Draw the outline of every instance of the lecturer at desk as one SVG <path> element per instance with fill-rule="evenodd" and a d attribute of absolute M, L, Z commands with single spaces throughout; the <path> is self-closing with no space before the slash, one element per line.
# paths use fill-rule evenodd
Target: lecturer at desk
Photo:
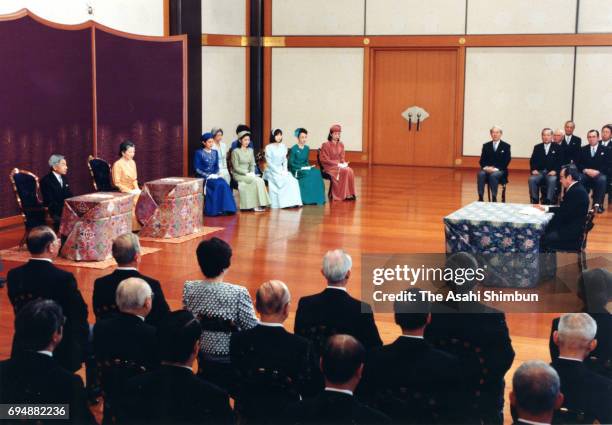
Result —
<path fill-rule="evenodd" d="M 562 165 L 559 176 L 561 185 L 566 191 L 564 198 L 559 206 L 551 206 L 535 205 L 535 207 L 541 210 L 554 213 L 552 220 L 548 223 L 544 235 L 541 240 L 541 246 L 543 251 L 567 250 L 579 250 L 584 231 L 584 227 L 589 206 L 589 199 L 588 194 L 580 182 L 580 174 L 576 166 L 572 165 Z"/>

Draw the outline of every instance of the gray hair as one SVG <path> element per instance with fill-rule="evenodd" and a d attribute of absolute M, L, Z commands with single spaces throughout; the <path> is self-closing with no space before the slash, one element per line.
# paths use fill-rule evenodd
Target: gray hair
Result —
<path fill-rule="evenodd" d="M 279 280 L 271 280 L 262 284 L 257 291 L 256 296 L 256 310 L 262 314 L 272 314 L 279 313 L 290 301 L 290 293 L 288 288 L 285 283 Z"/>
<path fill-rule="evenodd" d="M 48 161 L 48 163 L 50 167 L 53 167 L 57 165 L 63 160 L 65 160 L 65 157 L 62 155 L 56 154 L 52 154 L 54 155 L 51 155 Z"/>
<path fill-rule="evenodd" d="M 140 245 L 138 236 L 132 232 L 128 232 L 119 236 L 113 241 L 112 248 L 112 256 L 119 265 L 127 264 L 133 261 L 138 253 L 140 253 Z"/>
<path fill-rule="evenodd" d="M 327 252 L 324 257 L 322 267 L 324 276 L 325 276 L 329 283 L 336 283 L 345 280 L 347 273 L 352 269 L 352 260 L 351 256 L 341 249 L 335 249 Z"/>
<path fill-rule="evenodd" d="M 123 280 L 119 285 L 116 291 L 116 304 L 121 312 L 142 308 L 144 305 L 147 299 L 152 297 L 152 290 L 147 282 L 140 278 L 133 277 Z"/>
<path fill-rule="evenodd" d="M 555 129 L 553 134 L 558 134 L 565 135 L 565 133 L 563 129 L 558 128 L 556 129 Z"/>
<path fill-rule="evenodd" d="M 490 132 L 492 132 L 494 130 L 499 130 L 503 135 L 503 130 L 498 125 L 494 125 L 490 128 Z"/>
<path fill-rule="evenodd" d="M 561 344 L 577 346 L 583 346 L 591 342 L 595 337 L 597 329 L 597 325 L 594 319 L 587 313 L 569 313 L 561 316 L 558 327 L 558 333 L 559 343 Z"/>
<path fill-rule="evenodd" d="M 514 395 L 515 395 L 517 407 L 531 414 L 539 414 L 553 411 L 560 391 L 560 379 L 558 374 L 550 365 L 540 360 L 532 360 L 524 363 L 515 371 L 512 382 Z"/>
<path fill-rule="evenodd" d="M 549 132 L 551 136 L 553 134 L 553 130 L 552 129 L 547 127 L 548 128 L 543 128 L 541 132 L 541 134 L 544 134 L 545 132 Z"/>

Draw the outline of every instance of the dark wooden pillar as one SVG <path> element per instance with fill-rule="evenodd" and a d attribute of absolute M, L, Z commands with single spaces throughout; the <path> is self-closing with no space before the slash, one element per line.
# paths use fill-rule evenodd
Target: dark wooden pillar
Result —
<path fill-rule="evenodd" d="M 264 49 L 262 39 L 264 35 L 264 0 L 250 0 L 250 38 L 251 42 L 249 47 L 250 51 L 250 98 L 250 125 L 256 150 L 261 149 L 264 139 L 270 129 L 263 129 L 264 93 Z"/>

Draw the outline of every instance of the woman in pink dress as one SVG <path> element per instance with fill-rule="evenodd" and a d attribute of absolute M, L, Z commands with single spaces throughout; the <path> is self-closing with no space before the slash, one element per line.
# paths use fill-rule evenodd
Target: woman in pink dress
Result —
<path fill-rule="evenodd" d="M 354 173 L 345 160 L 345 151 L 343 143 L 340 141 L 341 125 L 335 124 L 330 129 L 328 137 L 328 141 L 323 143 L 320 149 L 320 161 L 324 172 L 331 176 L 332 192 L 332 200 L 342 201 L 343 200 L 356 200 L 355 194 Z"/>

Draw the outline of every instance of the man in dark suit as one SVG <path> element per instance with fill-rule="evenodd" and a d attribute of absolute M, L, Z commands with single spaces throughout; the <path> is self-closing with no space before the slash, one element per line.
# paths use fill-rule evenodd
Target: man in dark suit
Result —
<path fill-rule="evenodd" d="M 560 390 L 560 381 L 559 376 L 553 368 L 541 360 L 526 361 L 515 371 L 512 382 L 513 388 L 509 396 L 515 425 L 551 424 L 555 410 L 557 410 L 562 406 L 564 397 Z"/>
<path fill-rule="evenodd" d="M 573 134 L 575 129 L 575 124 L 572 120 L 567 120 L 564 125 L 564 141 L 566 145 L 565 163 L 572 163 L 576 164 L 578 162 L 580 155 L 580 151 L 582 144 L 581 138 Z"/>
<path fill-rule="evenodd" d="M 582 174 L 581 181 L 587 190 L 593 189 L 593 204 L 599 204 L 598 212 L 603 213 L 604 209 L 603 204 L 607 183 L 607 175 L 610 165 L 610 157 L 611 153 L 609 149 L 602 146 L 599 142 L 599 130 L 590 130 L 587 134 L 588 145 L 581 148 L 578 163 L 578 167 Z"/>
<path fill-rule="evenodd" d="M 340 249 L 326 252 L 323 261 L 322 273 L 325 277 L 328 285 L 326 289 L 318 294 L 304 297 L 299 300 L 295 321 L 295 333 L 313 340 L 317 350 L 321 349 L 327 337 L 337 333 L 344 333 L 356 337 L 367 349 L 383 345 L 375 323 L 371 306 L 352 297 L 348 293 L 346 287 L 351 274 L 352 260 L 348 254 Z"/>
<path fill-rule="evenodd" d="M 99 278 L 95 280 L 93 294 L 93 308 L 97 320 L 107 317 L 118 310 L 115 300 L 115 295 L 118 285 L 124 280 L 128 278 L 135 277 L 145 280 L 150 286 L 153 293 L 153 304 L 151 312 L 146 318 L 146 322 L 154 326 L 158 324 L 169 311 L 169 307 L 165 298 L 159 281 L 147 276 L 141 274 L 138 270 L 141 260 L 140 247 L 138 236 L 130 232 L 117 237 L 113 242 L 112 251 L 113 256 L 118 265 L 116 269 L 110 274 Z"/>
<path fill-rule="evenodd" d="M 606 191 L 608 194 L 608 204 L 612 203 L 612 124 L 607 124 L 602 127 L 601 132 L 601 136 L 600 145 L 608 149 L 608 165 L 606 173 L 607 179 L 607 184 Z"/>
<path fill-rule="evenodd" d="M 230 342 L 230 352 L 231 362 L 237 370 L 240 377 L 238 385 L 237 404 L 248 422 L 264 423 L 274 421 L 276 412 L 281 412 L 288 403 L 313 395 L 321 390 L 323 383 L 318 366 L 318 362 L 311 341 L 288 332 L 284 329 L 283 324 L 288 317 L 290 296 L 287 286 L 282 281 L 272 280 L 261 285 L 256 294 L 256 308 L 260 316 L 260 323 L 252 329 L 232 334 Z M 277 380 L 288 378 L 292 384 L 279 387 Z M 268 375 L 262 376 L 256 373 L 264 369 Z"/>
<path fill-rule="evenodd" d="M 68 168 L 66 160 L 63 155 L 53 154 L 48 161 L 52 171 L 41 179 L 40 186 L 44 204 L 47 208 L 53 220 L 55 231 L 59 230 L 64 200 L 73 196 L 69 185 L 66 176 Z"/>
<path fill-rule="evenodd" d="M 296 424 L 371 424 L 389 423 L 390 419 L 382 413 L 366 406 L 357 401 L 353 394 L 361 378 L 364 365 L 365 352 L 364 348 L 356 339 L 349 335 L 338 334 L 329 338 L 323 350 L 320 362 L 320 366 L 325 379 L 325 389 L 313 398 L 303 400 L 288 407 L 285 412 L 283 423 Z"/>
<path fill-rule="evenodd" d="M 559 357 L 552 362 L 553 367 L 559 375 L 561 382 L 561 390 L 564 395 L 564 407 L 584 413 L 589 420 L 597 420 L 601 423 L 612 423 L 612 381 L 590 370 L 584 365 L 583 361 L 594 349 L 597 344 L 595 337 L 597 325 L 591 316 L 586 313 L 571 313 L 561 316 L 559 323 L 558 330 L 554 332 L 553 339 L 559 348 Z"/>
<path fill-rule="evenodd" d="M 508 166 L 511 160 L 511 152 L 509 144 L 501 140 L 502 134 L 501 128 L 495 126 L 490 129 L 490 133 L 492 140 L 483 144 L 482 150 L 479 163 L 481 168 L 477 175 L 478 199 L 481 203 L 483 200 L 485 183 L 488 183 L 491 190 L 492 198 L 493 203 L 497 201 L 498 184 L 507 181 L 508 170 Z"/>
<path fill-rule="evenodd" d="M 580 175 L 577 168 L 573 165 L 563 165 L 559 174 L 562 187 L 566 190 L 564 198 L 559 206 L 549 206 L 535 205 L 536 208 L 546 211 L 555 213 L 553 217 L 546 227 L 545 233 L 541 240 L 542 249 L 546 251 L 552 251 L 559 249 L 576 250 L 580 248 L 584 232 L 584 227 L 589 206 L 588 194 L 580 182 Z"/>
<path fill-rule="evenodd" d="M 546 187 L 546 197 L 544 204 L 548 205 L 553 203 L 557 187 L 558 175 L 560 169 L 562 165 L 563 154 L 562 149 L 551 143 L 553 135 L 553 131 L 549 128 L 544 128 L 541 133 L 542 143 L 535 145 L 530 160 L 530 165 L 531 175 L 528 182 L 531 203 L 535 204 L 539 203 L 540 195 L 540 186 Z"/>
<path fill-rule="evenodd" d="M 433 413 L 443 416 L 442 422 L 453 419 L 460 420 L 467 419 L 463 412 L 466 380 L 470 378 L 466 372 L 468 368 L 465 364 L 460 364 L 459 359 L 451 354 L 433 348 L 424 338 L 425 329 L 431 321 L 430 303 L 422 300 L 418 289 L 413 288 L 408 291 L 415 294 L 414 301 L 398 301 L 394 302 L 395 322 L 401 327 L 402 335 L 391 344 L 371 350 L 366 357 L 363 379 L 360 384 L 358 394 L 392 418 L 394 423 L 428 423 L 434 420 Z M 413 393 L 420 393 L 424 405 L 409 400 L 398 401 L 403 395 L 408 396 Z M 430 412 L 430 399 L 435 401 L 437 412 Z"/>
<path fill-rule="evenodd" d="M 63 338 L 55 353 L 55 357 L 60 365 L 72 372 L 77 371 L 81 366 L 89 335 L 89 326 L 87 320 L 87 306 L 78 288 L 77 283 L 73 274 L 62 270 L 53 265 L 53 260 L 59 252 L 60 243 L 53 230 L 46 226 L 39 226 L 30 231 L 26 243 L 32 258 L 25 264 L 9 271 L 7 277 L 8 295 L 16 314 L 29 301 L 40 298 L 54 300 L 61 306 L 66 319 L 64 327 Z M 19 339 L 14 339 L 13 350 L 19 349 Z"/>
<path fill-rule="evenodd" d="M 200 349 L 199 342 L 201 331 L 201 325 L 191 313 L 185 310 L 180 310 L 168 314 L 158 328 L 161 364 L 157 370 L 132 378 L 127 382 L 119 414 L 120 422 L 131 424 L 234 424 L 234 419 L 227 392 L 200 378 L 193 373 L 193 365 Z"/>
<path fill-rule="evenodd" d="M 477 301 L 446 301 L 432 304 L 431 323 L 426 327 L 424 335 L 426 340 L 438 347 L 441 341 L 448 342 L 454 338 L 480 349 L 487 369 L 486 380 L 480 387 L 481 395 L 479 403 L 479 414 L 485 423 L 503 423 L 504 389 L 505 385 L 504 376 L 511 366 L 515 356 L 510 337 L 504 313 L 481 303 Z M 445 270 L 475 270 L 480 267 L 478 261 L 469 253 L 461 252 L 450 255 L 445 266 Z M 473 280 L 465 280 L 462 284 L 452 281 L 446 282 L 449 290 L 457 294 L 468 294 L 474 291 L 477 281 Z M 472 356 L 464 361 L 475 361 Z"/>
<path fill-rule="evenodd" d="M 571 159 L 568 156 L 567 150 L 568 146 L 567 142 L 565 140 L 565 135 L 564 130 L 559 128 L 553 131 L 553 135 L 552 146 L 555 146 L 560 153 L 561 164 L 571 163 Z"/>
<path fill-rule="evenodd" d="M 63 326 L 65 319 L 61 308 L 54 300 L 34 300 L 25 305 L 15 316 L 15 338 L 20 338 L 21 350 L 12 354 L 10 359 L 0 362 L 0 404 L 69 404 L 69 423 L 82 424 L 92 424 L 96 423 L 88 408 L 81 378 L 67 371 L 54 360 L 54 351 L 61 342 L 63 334 Z M 20 423 L 19 419 L 14 423 Z"/>

